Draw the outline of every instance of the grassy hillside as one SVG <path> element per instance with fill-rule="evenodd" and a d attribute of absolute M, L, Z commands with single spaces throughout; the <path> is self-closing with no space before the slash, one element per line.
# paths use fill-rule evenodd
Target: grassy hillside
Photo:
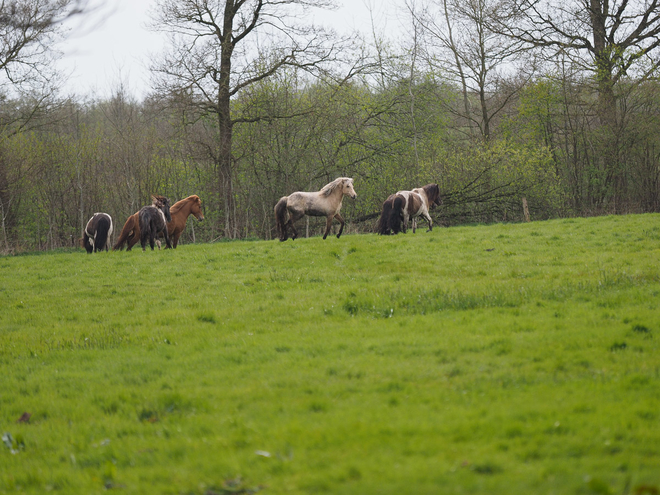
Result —
<path fill-rule="evenodd" d="M 180 246 L 176 251 L 87 254 L 79 252 L 0 258 L 0 433 L 7 434 L 0 448 L 0 492 L 102 493 L 111 488 L 124 493 L 208 494 L 243 493 L 400 494 L 404 493 L 601 494 L 653 493 L 660 488 L 660 214 L 443 229 L 389 237 L 369 235 L 305 239 Z M 26 411 L 30 421 L 18 421 Z"/>

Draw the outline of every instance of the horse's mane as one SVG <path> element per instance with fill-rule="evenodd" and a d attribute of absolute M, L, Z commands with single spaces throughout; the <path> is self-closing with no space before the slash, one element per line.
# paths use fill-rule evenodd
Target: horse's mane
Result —
<path fill-rule="evenodd" d="M 151 196 L 152 200 L 152 206 L 154 206 L 159 207 L 159 203 L 162 206 L 166 205 L 169 205 L 169 199 L 163 196 L 159 195 L 152 194 Z"/>
<path fill-rule="evenodd" d="M 438 184 L 432 183 L 424 186 L 422 188 L 426 193 L 429 204 L 428 206 L 431 207 L 431 204 L 435 203 L 439 195 L 439 188 Z"/>
<path fill-rule="evenodd" d="M 325 185 L 319 192 L 324 196 L 329 196 L 339 185 L 343 184 L 344 180 L 352 181 L 353 179 L 346 177 L 340 177 Z"/>
<path fill-rule="evenodd" d="M 199 197 L 196 195 L 192 195 L 188 197 L 178 201 L 171 206 L 170 211 L 171 214 L 175 214 L 187 203 L 193 201 L 199 201 Z"/>

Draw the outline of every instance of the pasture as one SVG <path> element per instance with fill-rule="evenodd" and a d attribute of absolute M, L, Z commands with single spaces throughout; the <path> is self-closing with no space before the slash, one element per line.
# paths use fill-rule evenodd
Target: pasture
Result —
<path fill-rule="evenodd" d="M 448 228 L 384 237 L 365 235 L 289 240 L 180 245 L 177 250 L 116 252 L 88 255 L 83 251 L 0 257 L 0 492 L 208 494 L 251 493 L 280 494 L 531 494 L 658 494 L 660 478 L 660 215 L 641 215 Z"/>

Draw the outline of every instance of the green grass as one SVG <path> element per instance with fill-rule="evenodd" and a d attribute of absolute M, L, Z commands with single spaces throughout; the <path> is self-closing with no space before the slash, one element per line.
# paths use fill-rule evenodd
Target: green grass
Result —
<path fill-rule="evenodd" d="M 389 237 L 369 235 L 305 239 L 180 246 L 176 251 L 113 253 L 88 256 L 83 251 L 0 258 L 0 434 L 10 433 L 13 440 L 0 444 L 0 492 L 119 493 L 199 494 L 262 493 L 402 494 L 406 493 L 599 494 L 658 493 L 660 479 L 660 215 L 639 215 L 443 229 Z M 17 421 L 25 411 L 32 415 L 28 423 Z"/>

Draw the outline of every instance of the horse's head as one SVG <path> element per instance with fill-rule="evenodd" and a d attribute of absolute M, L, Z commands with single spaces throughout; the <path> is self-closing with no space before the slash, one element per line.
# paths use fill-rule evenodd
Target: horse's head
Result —
<path fill-rule="evenodd" d="M 168 223 L 172 221 L 170 210 L 170 203 L 169 199 L 163 196 L 157 195 L 152 195 L 152 205 L 161 210 L 165 216 L 166 220 Z"/>
<path fill-rule="evenodd" d="M 349 195 L 351 198 L 356 199 L 357 195 L 354 189 L 353 184 L 353 179 L 351 178 L 348 178 L 344 179 L 342 187 L 343 187 L 343 194 L 345 195 Z"/>
<path fill-rule="evenodd" d="M 426 192 L 429 203 L 429 207 L 431 208 L 442 205 L 442 199 L 440 195 L 439 184 L 429 184 L 423 188 Z"/>
<path fill-rule="evenodd" d="M 196 196 L 192 196 L 192 204 L 191 213 L 200 221 L 204 220 L 204 216 L 202 210 L 201 200 L 198 196 L 194 195 Z"/>

